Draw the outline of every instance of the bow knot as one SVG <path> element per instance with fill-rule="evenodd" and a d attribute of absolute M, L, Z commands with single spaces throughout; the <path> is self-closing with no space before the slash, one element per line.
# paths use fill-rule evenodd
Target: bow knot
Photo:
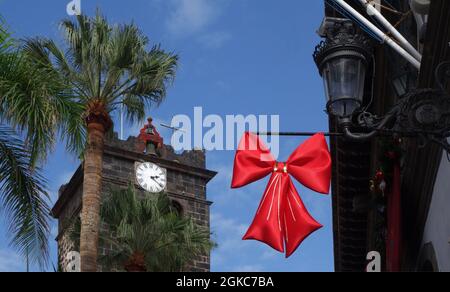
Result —
<path fill-rule="evenodd" d="M 248 240 L 258 240 L 281 252 L 286 252 L 287 257 L 291 256 L 302 242 L 311 234 L 322 227 L 309 213 L 306 209 L 292 181 L 291 176 L 308 188 L 320 193 L 329 194 L 331 171 L 331 158 L 325 138 L 323 134 L 316 134 L 296 149 L 286 162 L 277 162 L 268 149 L 262 142 L 257 135 L 250 133 L 245 133 L 236 154 L 233 175 L 232 188 L 239 188 L 259 180 L 271 174 L 269 182 L 252 224 L 243 239 Z"/>
<path fill-rule="evenodd" d="M 274 172 L 277 173 L 288 173 L 288 167 L 286 162 L 276 162 L 274 168 Z"/>

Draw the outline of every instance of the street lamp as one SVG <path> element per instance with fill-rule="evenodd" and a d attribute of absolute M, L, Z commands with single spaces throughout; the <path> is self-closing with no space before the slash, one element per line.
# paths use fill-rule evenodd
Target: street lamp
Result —
<path fill-rule="evenodd" d="M 397 96 L 401 98 L 405 96 L 414 85 L 411 83 L 418 79 L 412 79 L 412 77 L 409 71 L 405 68 L 405 69 L 393 76 L 391 83 L 394 90 Z"/>
<path fill-rule="evenodd" d="M 413 79 L 409 71 L 401 72 L 392 78 L 393 86 L 400 100 L 382 118 L 363 109 L 363 101 L 366 71 L 373 57 L 371 44 L 369 40 L 353 22 L 347 19 L 333 18 L 325 18 L 318 34 L 325 38 L 316 48 L 313 56 L 324 82 L 325 92 L 327 99 L 327 111 L 329 115 L 337 118 L 342 135 L 349 139 L 358 140 L 367 140 L 379 135 L 395 135 L 401 137 L 419 137 L 425 146 L 429 142 L 437 143 L 450 152 L 450 97 L 446 91 L 444 85 L 445 81 L 450 78 L 450 62 L 443 62 L 437 66 L 435 74 L 437 84 L 436 88 L 417 89 L 411 90 Z M 362 129 L 362 133 L 353 133 L 354 128 Z"/>
<path fill-rule="evenodd" d="M 392 62 L 399 65 L 392 66 L 391 70 L 391 74 L 390 83 L 394 92 L 398 98 L 403 98 L 409 92 L 417 87 L 418 71 L 406 61 L 401 59 L 399 61 L 398 55 L 392 51 L 387 54 L 389 62 Z"/>
<path fill-rule="evenodd" d="M 327 100 L 327 112 L 332 115 L 343 118 L 351 117 L 362 105 L 366 73 L 369 63 L 372 58 L 372 49 L 369 39 L 359 32 L 353 22 L 346 19 L 326 18 L 320 30 L 327 39 L 321 42 L 316 48 L 314 54 L 314 58 L 324 81 L 325 92 Z"/>

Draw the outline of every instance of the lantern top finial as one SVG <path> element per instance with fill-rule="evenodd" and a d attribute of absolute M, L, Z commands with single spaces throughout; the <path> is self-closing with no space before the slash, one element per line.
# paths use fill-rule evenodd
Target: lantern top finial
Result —
<path fill-rule="evenodd" d="M 360 56 L 364 61 L 368 63 L 373 53 L 372 41 L 351 20 L 343 18 L 328 18 L 327 16 L 324 20 L 318 32 L 320 36 L 326 38 L 320 44 L 316 46 L 313 56 L 316 63 L 320 71 L 324 63 L 337 56 L 342 57 L 346 54 L 349 56 Z"/>

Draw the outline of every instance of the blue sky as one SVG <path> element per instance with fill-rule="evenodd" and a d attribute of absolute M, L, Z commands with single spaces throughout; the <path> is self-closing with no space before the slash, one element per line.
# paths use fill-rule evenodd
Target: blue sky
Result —
<path fill-rule="evenodd" d="M 98 6 L 112 23 L 134 21 L 154 43 L 161 43 L 163 48 L 179 54 L 181 59 L 180 66 L 175 84 L 170 88 L 167 100 L 159 107 L 147 111 L 158 121 L 169 123 L 174 115 L 181 114 L 192 116 L 194 107 L 202 106 L 205 115 L 210 114 L 224 115 L 249 114 L 280 115 L 281 129 L 288 131 L 327 131 L 327 117 L 324 112 L 325 102 L 322 83 L 312 58 L 314 47 L 320 40 L 315 32 L 323 17 L 323 1 L 273 0 L 135 0 L 131 1 L 105 0 L 82 0 L 82 11 L 92 16 Z M 257 242 L 240 241 L 251 221 L 265 189 L 265 181 L 258 182 L 248 187 L 237 190 L 229 190 L 234 153 L 229 151 L 216 151 L 207 153 L 208 167 L 220 173 L 208 186 L 208 199 L 214 202 L 211 217 L 214 237 L 220 246 L 212 253 L 212 271 L 333 271 L 333 255 L 331 205 L 331 197 L 317 194 L 298 185 L 299 192 L 311 214 L 325 226 L 306 240 L 296 254 L 287 260 L 282 255 Z M 45 36 L 60 40 L 59 21 L 67 17 L 66 6 L 69 0 L 26 1 L 22 0 L 0 0 L 0 13 L 6 20 L 16 38 L 36 36 Z M 58 146 L 44 167 L 46 176 L 50 182 L 49 188 L 54 199 L 60 185 L 69 179 L 80 163 L 73 157 L 66 154 L 63 147 Z M 8 246 L 4 238 L 5 230 L 1 224 L 0 255 L 0 271 L 24 270 L 25 264 Z M 298 138 L 281 138 L 281 160 L 285 160 L 302 140 Z M 136 135 L 141 125 L 127 125 L 125 135 Z M 52 259 L 56 263 L 56 244 L 52 239 Z M 162 130 L 167 142 L 170 140 L 170 132 Z M 53 238 L 57 232 L 53 227 Z"/>

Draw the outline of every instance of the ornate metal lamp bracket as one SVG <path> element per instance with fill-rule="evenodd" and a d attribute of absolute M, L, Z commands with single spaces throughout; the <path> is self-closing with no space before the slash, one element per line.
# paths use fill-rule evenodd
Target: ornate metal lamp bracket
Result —
<path fill-rule="evenodd" d="M 450 153 L 450 96 L 446 90 L 445 84 L 450 78 L 450 62 L 443 62 L 437 66 L 435 71 L 437 88 L 419 89 L 410 92 L 404 97 L 383 117 L 378 117 L 368 112 L 364 111 L 358 115 L 357 124 L 361 128 L 366 129 L 367 134 L 355 134 L 350 131 L 354 124 L 351 118 L 341 118 L 341 124 L 345 136 L 351 139 L 360 140 L 366 140 L 375 136 L 384 135 L 403 137 L 416 137 L 420 139 L 420 146 L 424 147 L 430 142 L 438 144 Z"/>

